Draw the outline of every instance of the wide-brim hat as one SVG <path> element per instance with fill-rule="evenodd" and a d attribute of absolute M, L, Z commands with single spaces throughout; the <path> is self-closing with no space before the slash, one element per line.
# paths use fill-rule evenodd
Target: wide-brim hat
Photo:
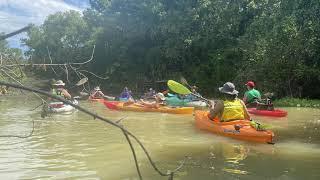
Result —
<path fill-rule="evenodd" d="M 165 99 L 165 97 L 163 93 L 157 93 L 156 96 L 157 97 L 161 99 L 163 102 Z"/>
<path fill-rule="evenodd" d="M 234 84 L 230 82 L 226 82 L 223 86 L 224 87 L 219 87 L 219 91 L 222 93 L 233 95 L 235 95 L 239 93 L 236 89 L 235 91 L 235 87 Z"/>
<path fill-rule="evenodd" d="M 56 81 L 53 85 L 58 86 L 65 86 L 65 83 L 61 80 Z"/>

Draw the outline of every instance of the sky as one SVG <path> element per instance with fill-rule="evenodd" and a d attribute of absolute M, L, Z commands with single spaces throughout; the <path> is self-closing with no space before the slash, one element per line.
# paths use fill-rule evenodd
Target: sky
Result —
<path fill-rule="evenodd" d="M 47 16 L 54 13 L 58 12 L 62 12 L 70 10 L 75 10 L 80 12 L 89 7 L 89 0 L 0 0 L 0 32 L 9 33 L 22 28 L 26 26 L 31 23 L 38 25 L 42 24 Z M 7 39 L 10 47 L 20 48 L 24 49 L 25 47 L 21 46 L 20 39 L 26 36 L 26 33 L 23 33 Z"/>

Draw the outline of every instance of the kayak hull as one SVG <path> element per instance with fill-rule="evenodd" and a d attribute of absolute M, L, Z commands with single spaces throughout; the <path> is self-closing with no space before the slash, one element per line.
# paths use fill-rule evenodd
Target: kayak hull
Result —
<path fill-rule="evenodd" d="M 48 110 L 46 110 L 50 113 L 61 113 L 70 112 L 76 109 L 72 106 L 67 104 L 63 104 L 63 102 L 52 102 L 54 103 L 49 103 L 48 106 Z M 77 100 L 73 100 L 72 103 L 76 105 L 78 105 L 78 101 Z M 61 104 L 62 103 L 61 107 L 59 104 Z"/>
<path fill-rule="evenodd" d="M 123 102 L 109 101 L 104 101 L 104 104 L 107 108 L 115 110 L 127 111 L 144 112 L 158 112 L 163 113 L 182 114 L 192 114 L 194 110 L 194 108 L 192 107 L 176 107 L 178 108 L 171 107 L 167 107 L 153 108 L 145 107 L 141 105 L 137 104 L 126 105 L 125 106 Z"/>
<path fill-rule="evenodd" d="M 107 100 L 115 100 L 115 97 L 110 96 L 106 96 L 106 95 L 102 98 L 95 98 L 89 97 L 88 99 L 89 101 L 98 102 L 102 102 L 106 99 Z"/>
<path fill-rule="evenodd" d="M 287 116 L 287 111 L 282 110 L 278 109 L 272 110 L 274 111 L 264 110 L 258 110 L 255 108 L 248 108 L 248 112 L 251 114 L 263 116 L 279 117 L 283 117 Z"/>
<path fill-rule="evenodd" d="M 213 121 L 211 120 L 207 117 L 208 112 L 206 111 L 195 111 L 195 124 L 197 128 L 211 132 L 215 134 L 241 140 L 262 143 L 268 143 L 273 144 L 274 134 L 271 130 L 258 131 L 254 128 L 250 126 L 250 121 L 248 120 L 238 120 L 227 122 L 219 122 L 218 118 Z M 235 129 L 235 125 L 239 127 L 241 128 L 238 130 Z"/>
<path fill-rule="evenodd" d="M 203 101 L 192 101 L 187 103 L 186 102 L 186 106 L 191 107 L 197 107 L 202 108 L 207 107 L 207 103 Z"/>
<path fill-rule="evenodd" d="M 207 104 L 203 101 L 191 101 L 187 99 L 180 99 L 176 96 L 171 96 L 173 97 L 166 97 L 166 101 L 168 105 L 172 106 L 189 107 L 193 107 L 202 108 L 207 106 Z"/>
<path fill-rule="evenodd" d="M 90 98 L 87 100 L 94 102 L 103 102 L 105 100 L 103 99 L 94 98 Z"/>
<path fill-rule="evenodd" d="M 104 100 L 103 103 L 108 109 L 113 110 L 118 110 L 118 106 L 117 106 L 119 102 L 120 104 L 120 101 L 108 101 Z"/>

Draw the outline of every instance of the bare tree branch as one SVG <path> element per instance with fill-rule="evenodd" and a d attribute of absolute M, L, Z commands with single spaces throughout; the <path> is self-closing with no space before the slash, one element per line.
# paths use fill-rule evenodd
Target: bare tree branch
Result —
<path fill-rule="evenodd" d="M 31 28 L 31 25 L 29 25 L 25 27 L 11 33 L 1 36 L 0 37 L 0 41 L 13 36 L 28 30 Z"/>
<path fill-rule="evenodd" d="M 47 93 L 47 92 L 31 88 L 15 84 L 3 82 L 4 81 L 0 81 L 0 85 L 3 85 L 28 91 L 41 94 L 62 102 L 71 106 L 94 117 L 94 119 L 98 119 L 120 129 L 124 133 L 128 136 L 132 137 L 138 144 L 141 148 L 147 157 L 150 163 L 154 169 L 159 175 L 164 176 L 168 176 L 170 180 L 174 178 L 173 177 L 174 173 L 181 169 L 181 168 L 185 163 L 185 162 L 187 158 L 186 156 L 184 160 L 175 170 L 172 171 L 168 170 L 167 172 L 163 172 L 157 167 L 155 163 L 152 159 L 149 153 L 144 146 L 140 140 L 132 133 L 121 125 L 111 120 L 109 120 L 105 118 L 82 107 L 74 104 L 72 102 L 68 101 L 63 98 Z"/>
<path fill-rule="evenodd" d="M 89 71 L 85 70 L 80 70 L 78 71 L 85 72 L 91 74 L 100 79 L 104 79 L 105 80 L 110 78 L 108 76 L 104 77 L 99 76 Z"/>

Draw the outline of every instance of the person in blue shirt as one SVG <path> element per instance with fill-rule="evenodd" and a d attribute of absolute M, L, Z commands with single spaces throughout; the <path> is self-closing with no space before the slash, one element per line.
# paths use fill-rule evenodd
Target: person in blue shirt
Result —
<path fill-rule="evenodd" d="M 199 97 L 192 95 L 195 94 L 201 96 L 197 91 L 198 87 L 196 86 L 192 86 L 191 89 L 191 91 L 193 94 L 192 94 L 187 95 L 183 98 L 186 99 L 190 101 L 197 101 L 201 99 L 199 98 L 197 98 Z"/>
<path fill-rule="evenodd" d="M 122 101 L 128 101 L 129 99 L 133 99 L 132 94 L 132 93 L 126 86 L 123 91 L 120 95 L 119 100 Z"/>

